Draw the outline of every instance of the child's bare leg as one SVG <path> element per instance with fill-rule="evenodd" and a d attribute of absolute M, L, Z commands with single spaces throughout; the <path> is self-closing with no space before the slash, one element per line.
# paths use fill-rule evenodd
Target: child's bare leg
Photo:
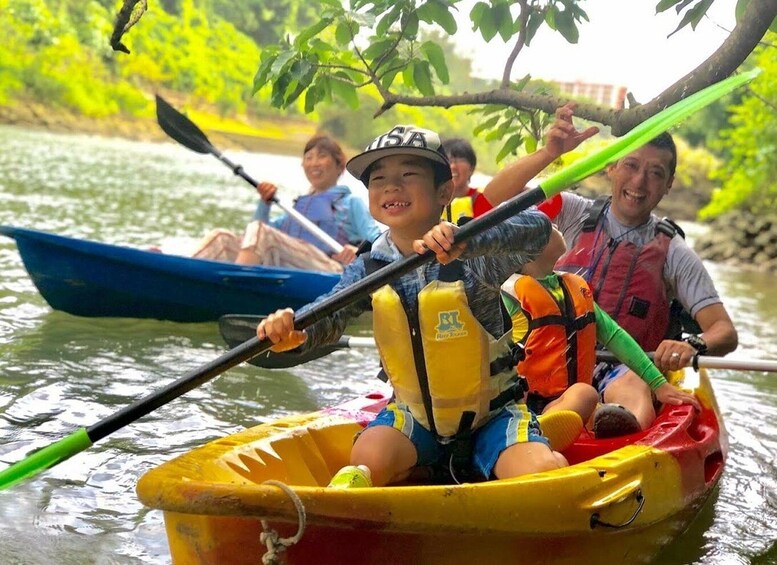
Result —
<path fill-rule="evenodd" d="M 352 449 L 350 461 L 352 465 L 365 465 L 370 469 L 373 486 L 381 486 L 405 479 L 417 460 L 417 453 L 414 445 L 409 438 L 396 429 L 389 426 L 379 425 L 367 429 L 359 436 Z"/>
<path fill-rule="evenodd" d="M 498 458 L 493 470 L 494 475 L 499 479 L 510 478 L 532 473 L 548 471 L 568 466 L 568 462 L 562 454 L 552 451 L 546 444 L 539 442 L 526 442 L 512 445 L 503 451 Z"/>
<path fill-rule="evenodd" d="M 613 381 L 606 387 L 604 394 L 604 402 L 620 404 L 632 412 L 643 430 L 652 424 L 656 416 L 650 389 L 644 381 L 631 370 Z"/>
<path fill-rule="evenodd" d="M 597 390 L 590 385 L 583 383 L 575 383 L 570 387 L 558 398 L 548 404 L 543 411 L 543 414 L 558 410 L 571 410 L 576 412 L 580 415 L 583 422 L 589 421 L 588 420 L 596 408 L 599 397 Z"/>

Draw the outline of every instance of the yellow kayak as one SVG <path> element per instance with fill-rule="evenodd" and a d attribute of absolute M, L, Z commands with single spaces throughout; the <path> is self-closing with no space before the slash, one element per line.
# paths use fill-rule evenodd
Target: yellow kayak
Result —
<path fill-rule="evenodd" d="M 284 418 L 211 442 L 147 472 L 140 480 L 136 489 L 143 504 L 163 511 L 173 564 L 206 563 L 220 564 L 260 563 L 267 548 L 283 562 L 296 564 L 461 563 L 532 563 L 645 562 L 686 528 L 721 477 L 727 451 L 727 437 L 706 371 L 673 374 L 679 386 L 695 391 L 704 409 L 698 414 L 689 406 L 665 406 L 650 430 L 620 438 L 595 440 L 585 431 L 563 452 L 571 464 L 569 468 L 512 479 L 460 484 L 409 484 L 379 488 L 326 489 L 331 476 L 348 462 L 354 436 L 389 400 L 378 393 L 314 413 Z M 262 533 L 284 537 L 290 545 L 282 554 Z M 302 529 L 301 539 L 290 539 Z"/>

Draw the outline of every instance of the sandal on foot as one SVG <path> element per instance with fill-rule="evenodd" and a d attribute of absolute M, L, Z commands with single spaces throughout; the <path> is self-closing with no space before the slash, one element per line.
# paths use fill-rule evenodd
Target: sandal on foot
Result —
<path fill-rule="evenodd" d="M 632 434 L 642 430 L 634 414 L 624 407 L 617 404 L 605 404 L 596 411 L 594 418 L 593 430 L 595 438 L 600 439 L 609 438 Z"/>

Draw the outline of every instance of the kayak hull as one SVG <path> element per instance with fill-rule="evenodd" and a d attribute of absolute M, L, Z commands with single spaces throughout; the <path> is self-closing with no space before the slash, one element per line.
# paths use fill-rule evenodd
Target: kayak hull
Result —
<path fill-rule="evenodd" d="M 304 271 L 298 269 L 243 265 L 178 256 L 62 236 L 35 230 L 9 226 L 0 226 L 0 233 L 14 239 L 25 267 L 37 289 L 52 308 L 80 316 L 152 318 L 182 322 L 216 321 L 221 315 L 236 311 L 264 315 L 283 307 L 299 308 L 330 290 L 339 279 L 339 275 Z"/>
<path fill-rule="evenodd" d="M 271 422 L 213 442 L 147 472 L 138 483 L 138 495 L 145 505 L 163 510 L 173 563 L 255 563 L 266 548 L 259 538 L 263 529 L 275 531 L 282 537 L 293 536 L 301 522 L 293 497 L 305 508 L 305 529 L 301 540 L 285 550 L 286 563 L 366 563 L 412 561 L 426 563 L 516 562 L 528 557 L 532 562 L 578 563 L 604 559 L 633 562 L 649 559 L 687 527 L 720 479 L 727 450 L 726 436 L 706 373 L 701 372 L 694 387 L 705 409 L 698 416 L 690 406 L 666 407 L 650 430 L 623 438 L 597 441 L 584 432 L 573 446 L 564 452 L 572 465 L 564 469 L 512 479 L 455 485 L 409 484 L 380 488 L 338 490 L 325 488 L 330 476 L 347 463 L 353 437 L 388 400 L 378 394 L 316 413 Z"/>

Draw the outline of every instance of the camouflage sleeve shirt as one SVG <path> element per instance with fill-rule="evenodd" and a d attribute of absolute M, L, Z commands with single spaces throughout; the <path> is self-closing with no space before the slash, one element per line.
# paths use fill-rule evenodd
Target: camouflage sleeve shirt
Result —
<path fill-rule="evenodd" d="M 461 258 L 464 267 L 462 279 L 470 308 L 483 327 L 495 337 L 501 336 L 506 330 L 500 308 L 500 287 L 503 282 L 526 263 L 535 259 L 548 242 L 551 230 L 550 220 L 543 213 L 536 211 L 524 211 L 470 239 Z M 370 309 L 370 299 L 366 297 L 342 309 L 329 318 L 317 322 L 307 329 L 308 339 L 301 349 L 308 349 L 335 342 L 342 335 L 349 320 Z M 439 278 L 440 263 L 433 261 L 428 262 L 391 283 L 409 309 L 417 309 L 419 292 L 429 283 Z M 364 254 L 347 266 L 340 281 L 331 291 L 299 310 L 299 314 L 309 311 L 322 301 L 365 277 L 367 273 Z M 390 232 L 384 232 L 374 243 L 369 255 L 374 259 L 387 262 L 393 262 L 401 259 L 402 255 L 391 240 Z"/>

